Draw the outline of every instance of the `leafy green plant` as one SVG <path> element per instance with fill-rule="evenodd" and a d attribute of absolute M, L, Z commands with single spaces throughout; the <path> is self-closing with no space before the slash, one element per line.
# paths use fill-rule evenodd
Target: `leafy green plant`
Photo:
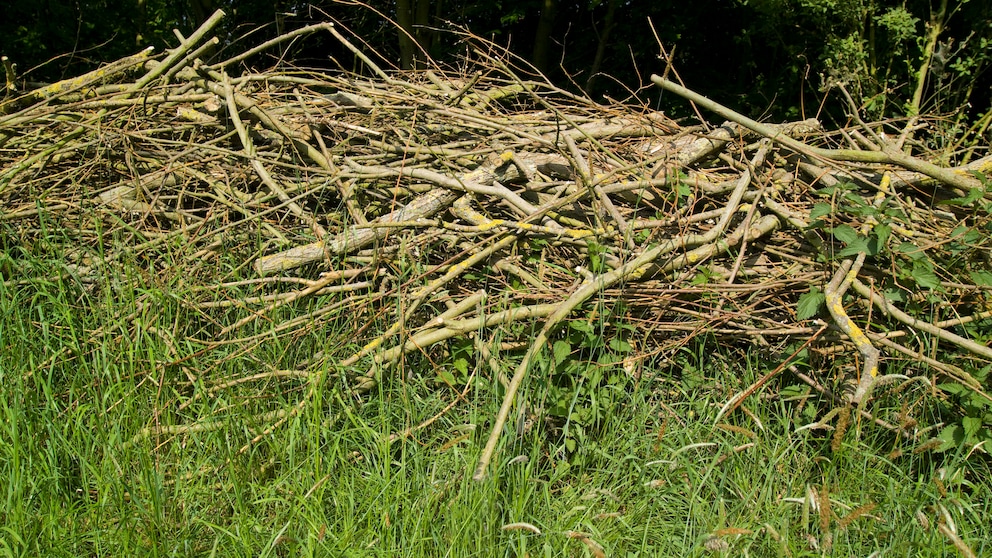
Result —
<path fill-rule="evenodd" d="M 992 443 L 992 401 L 972 388 L 956 382 L 939 383 L 938 388 L 949 395 L 949 404 L 956 412 L 952 423 L 942 429 L 938 437 L 943 442 L 937 451 L 946 451 L 964 446 L 968 449 L 974 448 L 988 454 Z M 989 365 L 977 372 L 973 372 L 972 376 L 984 385 L 992 366 Z"/>
<path fill-rule="evenodd" d="M 608 331 L 605 326 L 610 315 L 609 311 L 595 319 L 578 319 L 569 321 L 561 339 L 554 340 L 550 354 L 537 362 L 542 371 L 540 383 L 545 391 L 544 412 L 551 418 L 559 432 L 566 453 L 574 455 L 581 449 L 595 444 L 595 432 L 607 417 L 626 400 L 628 387 L 633 379 L 623 367 L 623 358 L 634 350 L 626 338 L 633 333 L 634 327 L 628 324 L 611 323 Z"/>

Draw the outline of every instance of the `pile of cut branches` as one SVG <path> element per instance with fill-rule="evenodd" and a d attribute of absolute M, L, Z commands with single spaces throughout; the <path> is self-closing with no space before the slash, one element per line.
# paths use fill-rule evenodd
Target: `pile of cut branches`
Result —
<path fill-rule="evenodd" d="M 815 120 L 778 125 L 759 124 L 656 75 L 655 85 L 727 120 L 719 125 L 683 125 L 645 107 L 600 104 L 523 75 L 491 46 L 473 41 L 461 72 L 386 73 L 331 23 L 307 28 L 277 39 L 273 44 L 309 33 L 330 33 L 360 59 L 372 77 L 345 72 L 327 74 L 289 69 L 231 74 L 256 49 L 213 65 L 200 60 L 217 39 L 207 39 L 219 13 L 176 49 L 156 57 L 147 51 L 84 76 L 7 98 L 0 107 L 0 221 L 22 238 L 4 238 L 4 249 L 34 242 L 53 226 L 69 232 L 78 244 L 66 252 L 65 271 L 91 290 L 104 288 L 122 261 L 143 261 L 153 274 L 184 277 L 204 298 L 182 302 L 206 318 L 197 351 L 265 341 L 239 334 L 248 324 L 271 320 L 269 335 L 292 335 L 347 311 L 360 344 L 314 355 L 297 364 L 311 386 L 295 407 L 274 413 L 259 438 L 305 407 L 330 370 L 339 372 L 353 391 L 366 391 L 412 352 L 434 359 L 451 338 L 471 339 L 487 359 L 504 350 L 520 357 L 478 473 L 482 476 L 517 391 L 534 360 L 564 320 L 608 309 L 611 323 L 634 324 L 637 340 L 624 368 L 636 376 L 641 359 L 669 355 L 695 336 L 707 335 L 735 345 L 771 346 L 795 339 L 826 361 L 850 365 L 854 386 L 838 399 L 863 404 L 890 359 L 909 360 L 919 377 L 946 375 L 985 397 L 985 388 L 967 372 L 992 363 L 988 331 L 992 274 L 989 270 L 992 196 L 985 178 L 992 156 L 948 169 L 911 152 L 913 133 L 886 123 L 826 133 Z M 224 293 L 237 283 L 211 263 L 234 253 L 251 273 L 259 295 L 236 299 Z M 277 309 L 317 295 L 328 303 L 302 319 L 279 321 Z M 22 282 L 29 273 L 8 256 L 2 267 L 6 283 Z M 729 413 L 760 385 L 756 385 L 727 403 Z M 795 373 L 826 393 L 828 389 L 793 367 Z M 231 321 L 230 307 L 248 310 Z M 369 330 L 386 315 L 389 327 Z M 191 385 L 200 372 L 186 369 Z M 176 364 L 189 357 L 177 348 Z"/>

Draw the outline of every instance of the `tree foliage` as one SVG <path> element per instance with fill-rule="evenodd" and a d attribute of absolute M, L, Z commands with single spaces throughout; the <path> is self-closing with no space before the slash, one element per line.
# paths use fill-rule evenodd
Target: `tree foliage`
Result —
<path fill-rule="evenodd" d="M 911 117 L 922 112 L 948 116 L 949 126 L 963 134 L 969 128 L 974 137 L 988 130 L 992 53 L 992 3 L 975 0 L 747 0 L 694 2 L 633 0 L 496 0 L 481 3 L 428 0 L 279 2 L 212 0 L 112 2 L 108 0 L 85 2 L 11 0 L 0 25 L 0 51 L 14 61 L 28 80 L 49 81 L 90 70 L 100 62 L 118 58 L 151 44 L 162 49 L 176 44 L 172 29 L 189 32 L 215 9 L 227 11 L 221 42 L 227 46 L 259 43 L 289 29 L 318 21 L 334 20 L 399 70 L 425 66 L 426 60 L 451 61 L 464 48 L 447 29 L 463 29 L 498 42 L 564 87 L 627 100 L 638 92 L 641 103 L 680 106 L 647 86 L 646 75 L 666 70 L 658 42 L 673 54 L 674 67 L 687 84 L 754 114 L 775 119 L 809 117 L 824 109 L 841 121 L 850 110 L 840 88 L 848 93 L 866 118 Z M 279 54 L 303 66 L 354 68 L 356 62 L 334 42 L 309 39 Z M 264 68 L 278 61 L 270 56 L 248 62 Z"/>

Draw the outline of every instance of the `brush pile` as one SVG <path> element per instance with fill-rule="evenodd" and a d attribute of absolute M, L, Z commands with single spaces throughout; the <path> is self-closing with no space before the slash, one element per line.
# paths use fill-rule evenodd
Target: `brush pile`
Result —
<path fill-rule="evenodd" d="M 475 44 L 461 71 L 383 72 L 330 23 L 293 33 L 331 33 L 363 61 L 368 75 L 279 68 L 262 73 L 233 73 L 244 57 L 204 64 L 211 21 L 179 48 L 157 57 L 145 52 L 81 77 L 6 98 L 0 108 L 0 222 L 5 228 L 3 278 L 9 285 L 28 280 L 31 271 L 19 267 L 16 246 L 29 253 L 55 228 L 76 240 L 65 252 L 64 271 L 92 292 L 113 287 L 112 275 L 126 262 L 139 262 L 150 285 L 185 285 L 203 297 L 181 302 L 203 318 L 202 338 L 174 355 L 180 365 L 191 353 L 262 342 L 248 325 L 266 323 L 268 337 L 319 333 L 322 321 L 349 315 L 355 327 L 349 338 L 296 364 L 315 390 L 328 370 L 342 375 L 353 390 L 366 390 L 405 358 L 441 363 L 452 338 L 474 343 L 483 362 L 503 354 L 525 354 L 516 377 L 505 379 L 509 402 L 538 352 L 565 320 L 602 320 L 602 334 L 624 340 L 624 369 L 636 376 L 644 359 L 664 359 L 699 334 L 742 348 L 804 346 L 823 369 L 847 370 L 854 382 L 844 400 L 861 403 L 894 358 L 913 362 L 903 374 L 949 377 L 983 395 L 987 389 L 966 372 L 990 364 L 992 189 L 984 179 L 992 160 L 979 153 L 966 165 L 931 164 L 913 141 L 915 123 L 853 124 L 850 129 L 825 133 L 815 120 L 776 125 L 757 124 L 657 75 L 654 84 L 726 120 L 687 126 L 644 107 L 598 103 L 524 76 L 488 45 Z M 279 309 L 310 298 L 322 303 L 304 317 L 281 321 Z M 149 313 L 133 321 L 133 336 L 169 330 Z M 231 296 L 248 285 L 253 283 L 256 297 Z M 304 405 L 298 407 L 272 416 L 272 427 Z M 185 368 L 191 382 L 203 371 Z M 826 392 L 820 381 L 793 370 Z"/>

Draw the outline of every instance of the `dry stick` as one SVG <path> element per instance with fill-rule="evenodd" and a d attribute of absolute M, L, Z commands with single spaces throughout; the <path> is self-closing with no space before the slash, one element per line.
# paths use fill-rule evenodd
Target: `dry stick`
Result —
<path fill-rule="evenodd" d="M 154 67 L 135 83 L 133 87 L 134 90 L 139 90 L 143 88 L 154 80 L 168 71 L 189 52 L 189 50 L 197 45 L 226 14 L 222 10 L 217 10 L 184 42 L 170 54 L 159 64 Z"/>
<path fill-rule="evenodd" d="M 928 162 L 907 155 L 891 147 L 885 147 L 880 151 L 837 150 L 814 147 L 789 137 L 783 132 L 772 127 L 753 120 L 711 100 L 697 93 L 656 75 L 652 75 L 651 79 L 658 86 L 681 96 L 723 117 L 738 123 L 747 128 L 797 152 L 819 158 L 838 161 L 891 164 L 922 173 L 945 184 L 967 191 L 982 187 L 980 182 L 964 172 L 943 168 Z"/>
<path fill-rule="evenodd" d="M 352 187 L 356 179 L 352 179 L 343 184 L 340 178 L 335 178 L 334 183 L 343 202 L 349 214 L 356 225 L 367 225 L 368 221 L 364 214 L 354 201 L 352 194 Z M 310 130 L 326 160 L 331 161 L 332 159 L 322 135 L 312 126 Z M 303 104 L 302 98 L 300 101 Z"/>
<path fill-rule="evenodd" d="M 846 403 L 827 388 L 821 385 L 811 377 L 797 369 L 794 365 L 789 365 L 788 369 L 798 378 L 812 388 L 823 395 L 830 398 L 832 402 L 839 404 Z M 856 412 L 862 417 L 871 420 L 876 424 L 891 431 L 898 433 L 906 438 L 915 439 L 915 436 L 907 432 L 903 429 L 882 419 L 876 418 L 869 412 L 862 409 L 856 409 Z"/>
<path fill-rule="evenodd" d="M 195 50 L 186 55 L 183 59 L 165 73 L 165 80 L 170 80 L 179 72 L 188 67 L 190 63 L 200 58 L 206 53 L 220 44 L 220 40 L 216 37 L 212 37 Z"/>
<path fill-rule="evenodd" d="M 932 64 L 934 55 L 938 47 L 938 39 L 945 30 L 947 22 L 945 18 L 948 0 L 942 0 L 936 14 L 931 8 L 931 19 L 926 26 L 927 36 L 924 43 L 922 59 L 916 73 L 917 81 L 908 110 L 910 116 L 896 143 L 897 147 L 902 147 L 911 139 L 919 118 L 923 95 L 927 82 L 931 80 L 933 71 Z"/>
<path fill-rule="evenodd" d="M 846 313 L 843 304 L 843 295 L 859 272 L 867 256 L 866 251 L 860 251 L 854 261 L 848 260 L 842 263 L 835 276 L 826 286 L 824 292 L 827 309 L 840 329 L 847 334 L 864 358 L 863 370 L 859 379 L 858 386 L 851 398 L 851 403 L 858 407 L 869 391 L 878 373 L 878 361 L 881 354 L 871 341 Z M 871 206 L 880 208 L 889 190 L 890 181 L 889 174 L 885 173 Z M 875 222 L 874 217 L 869 217 L 860 229 L 860 235 L 867 236 Z"/>
<path fill-rule="evenodd" d="M 240 137 L 245 153 L 256 173 L 262 181 L 294 215 L 309 225 L 318 239 L 323 239 L 327 234 L 324 228 L 318 223 L 314 217 L 307 212 L 298 204 L 292 201 L 290 197 L 268 172 L 257 157 L 255 148 L 252 140 L 241 120 L 239 112 L 230 81 L 225 74 L 223 82 L 223 86 L 228 108 L 228 113 Z"/>
<path fill-rule="evenodd" d="M 38 162 L 46 159 L 54 153 L 60 150 L 68 144 L 84 134 L 88 129 L 86 125 L 81 125 L 61 138 L 60 140 L 49 147 L 5 170 L 0 176 L 0 194 L 3 194 L 17 175 L 34 165 Z M 106 113 L 106 109 L 102 109 L 98 116 L 99 117 Z"/>
<path fill-rule="evenodd" d="M 511 245 L 517 241 L 518 237 L 514 235 L 508 235 L 499 241 L 492 244 L 485 249 L 475 253 L 464 260 L 452 265 L 444 275 L 410 294 L 411 301 L 405 314 L 409 317 L 430 294 L 462 274 L 474 265 L 490 257 L 496 252 Z M 342 362 L 342 366 L 349 366 L 378 348 L 387 339 L 399 332 L 402 327 L 402 321 L 397 321 L 388 330 L 364 346 L 356 353 Z"/>
<path fill-rule="evenodd" d="M 727 252 L 731 247 L 750 240 L 755 240 L 768 234 L 780 226 L 781 222 L 776 215 L 761 216 L 755 223 L 743 223 L 730 235 L 723 239 L 717 240 L 697 247 L 672 259 L 654 270 L 654 274 L 667 273 L 680 269 L 689 265 L 697 264 L 714 256 Z"/>
<path fill-rule="evenodd" d="M 198 309 L 240 307 L 245 307 L 252 304 L 275 303 L 289 299 L 296 299 L 303 295 L 299 291 L 285 293 L 248 297 L 232 300 L 223 300 L 188 303 L 189 307 Z M 311 294 L 324 295 L 334 293 L 345 293 L 358 290 L 374 288 L 375 284 L 369 280 L 335 286 L 329 286 L 321 289 Z M 271 311 L 271 307 L 265 311 Z M 362 270 L 354 270 L 359 272 Z"/>
<path fill-rule="evenodd" d="M 472 76 L 470 80 L 456 92 L 450 96 L 449 100 L 444 104 L 452 106 L 458 105 L 463 97 L 478 83 L 482 76 L 482 71 L 476 71 Z"/>
<path fill-rule="evenodd" d="M 851 284 L 855 291 L 868 300 L 883 312 L 910 327 L 923 331 L 987 359 L 992 359 L 992 348 L 980 344 L 929 323 L 916 319 L 897 308 L 883 297 L 877 295 L 868 287 L 855 278 Z"/>
<path fill-rule="evenodd" d="M 293 268 L 323 259 L 327 254 L 339 254 L 354 251 L 385 237 L 389 233 L 389 228 L 366 228 L 350 227 L 335 236 L 330 238 L 259 258 L 254 265 L 256 272 L 262 276 Z M 388 223 L 398 221 L 406 221 L 430 217 L 437 213 L 446 209 L 460 194 L 441 188 L 437 188 L 413 200 L 405 206 L 379 218 L 372 223 Z"/>
<path fill-rule="evenodd" d="M 377 355 L 376 361 L 380 363 L 393 361 L 403 354 L 420 350 L 450 338 L 457 337 L 489 327 L 508 324 L 525 319 L 534 319 L 548 316 L 558 309 L 558 304 L 537 304 L 535 305 L 518 307 L 504 311 L 451 321 L 443 320 L 441 326 L 421 331 L 412 336 L 401 346 L 394 347 Z M 437 323 L 436 317 L 431 323 Z M 371 376 L 366 377 L 371 380 Z"/>
<path fill-rule="evenodd" d="M 365 63 L 378 77 L 388 84 L 393 84 L 396 82 L 391 78 L 360 50 L 337 31 L 332 23 L 327 23 L 327 30 L 344 45 L 349 50 L 357 57 Z"/>
<path fill-rule="evenodd" d="M 148 47 L 139 53 L 111 63 L 103 67 L 83 75 L 58 82 L 39 89 L 34 90 L 22 97 L 16 98 L 9 102 L 21 103 L 27 101 L 41 101 L 64 95 L 95 84 L 104 82 L 125 71 L 146 61 L 154 51 L 154 47 Z M 0 128 L 6 127 L 11 122 L 19 118 L 24 112 L 39 108 L 34 105 L 19 113 L 14 113 L 0 120 Z M 0 107 L 2 109 L 6 103 L 2 103 Z"/>
<path fill-rule="evenodd" d="M 418 197 L 404 207 L 378 219 L 372 223 L 392 223 L 430 217 L 447 208 L 459 197 L 459 192 L 475 192 L 504 199 L 527 217 L 522 222 L 530 221 L 550 211 L 552 207 L 536 208 L 505 187 L 492 185 L 493 166 L 489 165 L 455 178 L 424 169 L 397 169 L 380 166 L 368 167 L 350 163 L 354 168 L 370 177 L 393 176 L 403 176 L 429 181 L 440 187 Z M 336 253 L 357 249 L 385 236 L 389 231 L 384 228 L 365 228 L 351 227 L 333 238 L 293 248 L 289 250 L 259 258 L 255 264 L 256 271 L 263 275 L 297 267 L 324 257 L 327 252 Z M 588 232 L 562 228 L 561 233 L 576 238 L 588 235 Z"/>
<path fill-rule="evenodd" d="M 992 397 L 985 392 L 981 383 L 970 374 L 962 369 L 956 366 L 941 362 L 919 352 L 894 342 L 883 336 L 873 334 L 871 336 L 875 342 L 918 360 L 973 390 L 979 395 L 992 402 Z"/>
<path fill-rule="evenodd" d="M 423 336 L 410 340 L 402 347 L 392 349 L 392 351 L 411 351 L 449 338 L 466 334 L 467 332 L 476 331 L 487 326 L 548 315 L 559 307 L 555 304 L 543 304 L 516 308 L 506 311 L 450 323 L 445 328 L 423 332 Z M 304 410 L 316 393 L 319 386 L 323 384 L 325 374 L 321 372 L 311 379 L 311 385 L 306 394 L 298 403 L 278 415 L 279 419 L 253 438 L 239 449 L 238 454 L 243 453 Z M 376 385 L 375 379 L 365 376 L 351 388 L 357 393 L 364 393 Z M 357 361 L 356 355 L 338 364 L 336 368 L 343 368 Z"/>
<path fill-rule="evenodd" d="M 216 337 L 223 338 L 229 333 L 258 318 L 273 311 L 278 308 L 306 296 L 320 291 L 332 283 L 340 280 L 336 274 L 328 274 L 327 276 L 304 289 L 291 293 L 287 296 L 278 299 L 268 306 L 250 314 L 221 330 Z M 360 285 L 352 285 L 351 288 L 360 288 Z"/>
<path fill-rule="evenodd" d="M 514 244 L 520 238 L 515 235 L 507 235 L 501 240 L 474 254 L 465 260 L 450 266 L 444 275 L 410 294 L 410 302 L 404 314 L 404 319 L 396 322 L 388 330 L 364 347 L 345 362 L 354 362 L 381 346 L 384 341 L 399 332 L 406 321 L 410 319 L 430 294 L 462 274 L 472 266 L 490 257 L 497 252 Z M 459 334 L 457 327 L 445 328 L 451 334 L 442 333 L 437 338 L 438 330 L 421 332 L 398 347 L 377 355 L 373 369 L 366 376 L 367 380 L 356 390 L 363 391 L 368 383 L 373 381 L 377 365 L 395 362 L 401 355 Z M 452 212 L 457 216 L 469 222 L 491 228 L 491 224 L 500 222 L 491 219 L 471 209 L 469 202 L 471 194 L 466 194 L 453 203 Z M 475 296 L 482 296 L 477 293 L 456 305 L 454 309 L 441 314 L 426 325 L 436 324 L 441 327 L 446 320 L 462 313 L 477 302 Z"/>
<path fill-rule="evenodd" d="M 685 235 L 677 237 L 673 242 L 679 242 L 677 248 L 687 248 L 691 246 L 698 246 L 699 248 L 686 253 L 679 257 L 673 259 L 660 269 L 655 266 L 646 266 L 635 279 L 643 279 L 647 276 L 653 276 L 662 271 L 671 271 L 687 263 L 696 263 L 720 251 L 720 247 L 714 243 L 726 228 L 730 220 L 743 198 L 751 180 L 751 170 L 746 170 L 738 179 L 717 225 L 702 235 Z M 764 161 L 771 146 L 770 142 L 764 141 L 750 162 L 749 169 L 759 167 Z M 778 224 L 771 224 L 766 220 L 762 220 L 758 230 L 765 229 L 767 233 Z"/>
<path fill-rule="evenodd" d="M 489 179 L 481 180 L 486 170 L 481 169 L 459 178 L 452 178 L 440 173 L 426 169 L 406 167 L 396 168 L 381 166 L 362 166 L 349 161 L 349 165 L 357 171 L 365 173 L 374 177 L 387 176 L 403 176 L 428 181 L 451 190 L 475 193 L 499 198 L 505 201 L 522 216 L 528 216 L 536 212 L 536 208 L 513 191 Z"/>
<path fill-rule="evenodd" d="M 629 226 L 627 222 L 605 192 L 600 184 L 593 181 L 588 163 L 582 155 L 575 142 L 570 135 L 563 135 L 564 139 L 568 149 L 575 161 L 574 167 L 578 170 L 582 185 L 592 189 L 596 196 L 616 223 L 628 249 L 637 249 L 633 237 L 629 233 Z"/>
<path fill-rule="evenodd" d="M 195 433 L 216 431 L 230 425 L 229 419 L 222 418 L 220 419 L 210 419 L 190 424 L 150 426 L 141 429 L 128 441 L 123 444 L 124 449 L 129 448 L 152 436 L 190 434 Z M 283 417 L 288 413 L 283 408 L 252 417 L 260 423 Z"/>
<path fill-rule="evenodd" d="M 880 351 L 872 345 L 871 341 L 846 313 L 843 304 L 843 295 L 856 277 L 866 257 L 866 252 L 860 252 L 854 260 L 849 259 L 842 262 L 831 281 L 825 287 L 824 292 L 826 306 L 834 321 L 841 331 L 847 335 L 864 358 L 864 362 L 858 386 L 851 398 L 850 402 L 855 406 L 859 406 L 862 400 L 867 394 L 878 373 L 878 363 L 880 356 Z"/>
<path fill-rule="evenodd" d="M 6 96 L 13 95 L 16 90 L 17 92 L 16 75 L 15 66 L 6 55 L 0 57 L 0 62 L 3 66 L 5 75 L 5 92 Z M 477 72 L 477 75 L 481 76 L 481 72 Z"/>
<path fill-rule="evenodd" d="M 238 63 L 281 43 L 291 39 L 318 31 L 328 29 L 334 25 L 330 23 L 321 23 L 308 26 L 291 31 L 272 39 L 238 55 L 224 61 L 207 66 L 212 70 L 220 71 L 226 69 L 227 66 Z"/>
<path fill-rule="evenodd" d="M 288 139 L 298 150 L 321 168 L 330 172 L 334 171 L 333 167 L 320 151 L 311 145 L 303 138 L 286 127 L 280 120 L 261 109 L 255 101 L 238 93 L 234 93 L 233 97 L 238 107 L 247 110 L 254 116 L 268 129 Z M 220 97 L 228 97 L 223 85 L 224 76 L 218 72 L 208 71 L 206 72 L 210 79 L 203 81 L 203 85 L 212 92 Z"/>

